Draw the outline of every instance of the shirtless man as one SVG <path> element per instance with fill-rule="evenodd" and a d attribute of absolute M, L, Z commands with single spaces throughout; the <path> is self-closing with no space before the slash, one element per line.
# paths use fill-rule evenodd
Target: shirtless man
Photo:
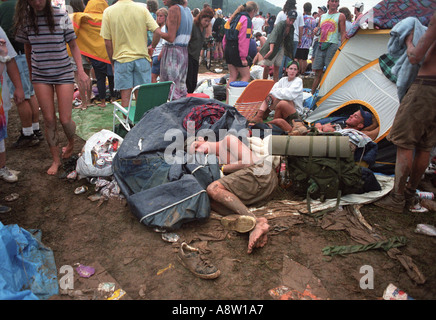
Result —
<path fill-rule="evenodd" d="M 430 151 L 436 144 L 436 136 L 434 132 L 436 121 L 436 111 L 435 107 L 436 101 L 436 11 L 431 19 L 426 32 L 419 40 L 416 47 L 412 44 L 413 32 L 406 38 L 407 52 L 410 63 L 416 64 L 424 60 L 415 80 L 402 100 L 394 120 L 392 128 L 387 139 L 397 146 L 397 150 L 394 185 L 393 189 L 389 195 L 374 203 L 378 206 L 400 213 L 414 205 L 414 196 L 418 185 L 429 163 Z"/>
<path fill-rule="evenodd" d="M 223 140 L 216 142 L 206 141 L 202 138 L 192 144 L 190 148 L 190 153 L 196 152 L 214 154 L 218 157 L 221 167 L 222 172 L 227 175 L 212 183 L 207 188 L 207 192 L 211 200 L 211 206 L 213 210 L 224 216 L 223 220 L 228 222 L 228 224 L 238 224 L 246 230 L 235 228 L 234 230 L 241 232 L 250 232 L 248 248 L 248 253 L 252 252 L 254 248 L 263 247 L 267 241 L 267 234 L 269 226 L 266 218 L 262 217 L 257 218 L 253 213 L 249 211 L 246 205 L 250 205 L 265 199 L 270 195 L 278 184 L 277 174 L 273 168 L 266 165 L 257 157 L 253 154 L 249 148 L 245 145 L 236 137 L 232 135 L 227 135 Z M 230 220 L 236 216 L 236 220 Z"/>

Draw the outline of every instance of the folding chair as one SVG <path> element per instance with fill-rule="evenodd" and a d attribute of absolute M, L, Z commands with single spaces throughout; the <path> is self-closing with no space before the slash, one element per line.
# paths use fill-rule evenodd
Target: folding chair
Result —
<path fill-rule="evenodd" d="M 162 81 L 164 82 L 142 84 L 133 88 L 130 97 L 129 104 L 127 108 L 122 107 L 119 102 L 113 102 L 114 106 L 113 117 L 113 130 L 115 133 L 115 125 L 117 121 L 128 131 L 136 124 L 138 123 L 144 114 L 146 112 L 154 107 L 159 106 L 167 102 L 172 100 L 174 89 L 174 82 L 170 81 Z M 120 111 L 121 115 L 118 114 Z"/>
<path fill-rule="evenodd" d="M 249 121 L 253 118 L 260 107 L 262 103 L 266 98 L 274 85 L 274 81 L 265 79 L 255 79 L 249 83 L 240 96 L 237 100 L 234 106 L 241 115 L 242 115 Z"/>

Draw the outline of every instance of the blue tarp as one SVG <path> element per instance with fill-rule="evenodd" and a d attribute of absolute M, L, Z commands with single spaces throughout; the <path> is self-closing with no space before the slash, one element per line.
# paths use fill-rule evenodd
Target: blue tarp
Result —
<path fill-rule="evenodd" d="M 0 221 L 0 300 L 44 300 L 58 293 L 57 271 L 53 254 L 51 250 L 43 245 L 40 240 L 41 235 L 40 231 L 36 230 L 28 231 L 16 225 L 3 225 Z"/>

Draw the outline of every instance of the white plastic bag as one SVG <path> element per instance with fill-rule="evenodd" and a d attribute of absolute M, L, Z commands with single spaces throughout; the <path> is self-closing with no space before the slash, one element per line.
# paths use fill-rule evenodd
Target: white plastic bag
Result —
<path fill-rule="evenodd" d="M 77 173 L 82 176 L 100 177 L 105 176 L 111 176 L 113 173 L 112 166 L 108 166 L 101 168 L 96 167 L 93 163 L 92 156 L 92 150 L 98 149 L 101 145 L 102 146 L 109 141 L 116 139 L 118 140 L 118 148 L 122 144 L 123 140 L 120 136 L 109 130 L 103 129 L 101 131 L 96 133 L 89 138 L 86 142 L 82 150 L 82 154 L 77 161 L 76 168 Z M 112 154 L 115 155 L 115 150 Z"/>

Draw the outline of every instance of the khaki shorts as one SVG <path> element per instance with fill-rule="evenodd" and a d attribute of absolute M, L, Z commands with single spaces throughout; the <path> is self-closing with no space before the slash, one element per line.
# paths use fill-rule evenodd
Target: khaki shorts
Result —
<path fill-rule="evenodd" d="M 265 59 L 259 62 L 259 65 L 271 67 L 271 66 L 275 66 L 280 67 L 282 63 L 284 55 L 284 51 L 283 48 L 280 48 L 280 49 L 272 60 Z"/>
<path fill-rule="evenodd" d="M 266 199 L 274 190 L 278 184 L 278 179 L 276 171 L 272 166 L 270 171 L 268 165 L 258 164 L 237 171 L 225 176 L 218 180 L 226 189 L 234 194 L 246 205 L 250 205 Z M 265 174 L 258 174 L 265 170 Z"/>
<path fill-rule="evenodd" d="M 411 86 L 404 97 L 397 112 L 390 132 L 386 138 L 395 145 L 402 148 L 411 150 L 415 148 L 424 151 L 430 151 L 436 144 L 436 85 L 427 85 L 420 83 L 419 78 Z"/>

